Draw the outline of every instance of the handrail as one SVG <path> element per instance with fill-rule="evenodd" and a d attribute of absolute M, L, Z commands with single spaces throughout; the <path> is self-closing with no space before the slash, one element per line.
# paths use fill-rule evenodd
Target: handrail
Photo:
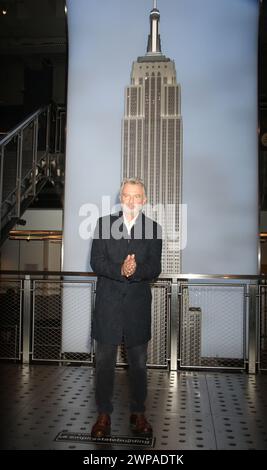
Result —
<path fill-rule="evenodd" d="M 41 108 L 40 108 L 29 116 L 24 120 L 17 126 L 13 129 L 1 140 L 0 141 L 0 146 L 7 144 L 10 140 L 12 140 L 15 135 L 20 131 L 24 129 L 28 124 L 38 116 L 48 109 L 50 105 L 49 105 Z"/>
<path fill-rule="evenodd" d="M 267 275 L 263 274 L 259 275 L 248 275 L 240 274 L 242 275 L 208 274 L 191 274 L 193 273 L 183 274 L 168 273 L 159 276 L 158 280 L 165 279 L 187 280 L 194 279 L 211 279 L 234 280 L 239 280 L 237 279 L 246 280 L 267 280 Z M 40 276 L 44 275 L 48 276 L 71 276 L 96 277 L 97 275 L 93 272 L 55 271 L 34 271 L 4 270 L 0 270 L 0 278 L 3 274 L 6 275 L 29 275 Z"/>

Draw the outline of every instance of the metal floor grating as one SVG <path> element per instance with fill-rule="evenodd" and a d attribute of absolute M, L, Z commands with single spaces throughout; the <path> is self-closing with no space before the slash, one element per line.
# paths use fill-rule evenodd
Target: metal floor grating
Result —
<path fill-rule="evenodd" d="M 148 373 L 148 386 L 147 415 L 153 427 L 156 440 L 154 449 L 176 450 L 205 449 L 267 449 L 267 375 L 248 376 L 244 373 L 206 372 L 170 372 L 150 369 Z M 81 433 L 89 433 L 96 416 L 94 397 L 94 369 L 90 367 L 56 366 L 39 365 L 25 366 L 14 364 L 0 364 L 1 386 L 0 397 L 1 449 L 80 449 L 84 450 L 102 449 L 106 446 L 89 443 L 56 442 L 55 437 L 62 431 Z M 116 375 L 114 398 L 114 412 L 112 416 L 112 436 L 132 436 L 128 426 L 128 392 L 127 371 L 118 368 Z M 114 449 L 127 448 L 114 445 Z"/>

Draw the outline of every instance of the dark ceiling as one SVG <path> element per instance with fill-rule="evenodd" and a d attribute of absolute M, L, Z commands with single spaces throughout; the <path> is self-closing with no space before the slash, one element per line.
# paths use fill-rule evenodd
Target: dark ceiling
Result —
<path fill-rule="evenodd" d="M 8 0 L 4 1 L 0 0 L 0 56 L 7 56 L 11 59 L 14 55 L 18 56 L 26 62 L 31 61 L 32 57 L 41 56 L 45 54 L 49 57 L 62 54 L 66 54 L 66 46 L 67 42 L 66 33 L 66 21 L 64 9 L 65 0 Z M 267 0 L 259 0 L 260 6 L 259 45 L 259 98 L 260 106 L 266 108 L 267 92 Z M 3 15 L 3 9 L 6 9 L 7 14 Z"/>

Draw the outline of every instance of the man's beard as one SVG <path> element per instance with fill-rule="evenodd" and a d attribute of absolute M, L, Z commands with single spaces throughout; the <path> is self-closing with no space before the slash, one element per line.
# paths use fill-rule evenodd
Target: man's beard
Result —
<path fill-rule="evenodd" d="M 129 216 L 133 218 L 138 215 L 138 214 L 141 210 L 142 209 L 142 205 L 141 204 L 137 205 L 133 208 L 129 208 L 126 204 L 122 204 L 123 213 L 127 216 Z"/>

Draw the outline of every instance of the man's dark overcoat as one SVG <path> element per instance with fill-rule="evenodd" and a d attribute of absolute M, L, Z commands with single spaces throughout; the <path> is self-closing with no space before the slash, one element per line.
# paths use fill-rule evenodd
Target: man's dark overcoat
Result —
<path fill-rule="evenodd" d="M 120 344 L 123 337 L 125 344 L 129 347 L 145 344 L 151 337 L 151 293 L 150 282 L 161 273 L 161 258 L 162 244 L 161 227 L 157 223 L 140 212 L 129 236 L 123 221 L 123 216 L 121 211 L 99 219 L 96 228 L 92 245 L 91 258 L 91 267 L 98 277 L 97 283 L 95 308 L 93 316 L 93 325 L 92 332 L 93 338 L 102 343 L 115 344 Z M 135 254 L 137 266 L 135 273 L 128 279 L 121 275 L 121 267 L 128 254 Z"/>

